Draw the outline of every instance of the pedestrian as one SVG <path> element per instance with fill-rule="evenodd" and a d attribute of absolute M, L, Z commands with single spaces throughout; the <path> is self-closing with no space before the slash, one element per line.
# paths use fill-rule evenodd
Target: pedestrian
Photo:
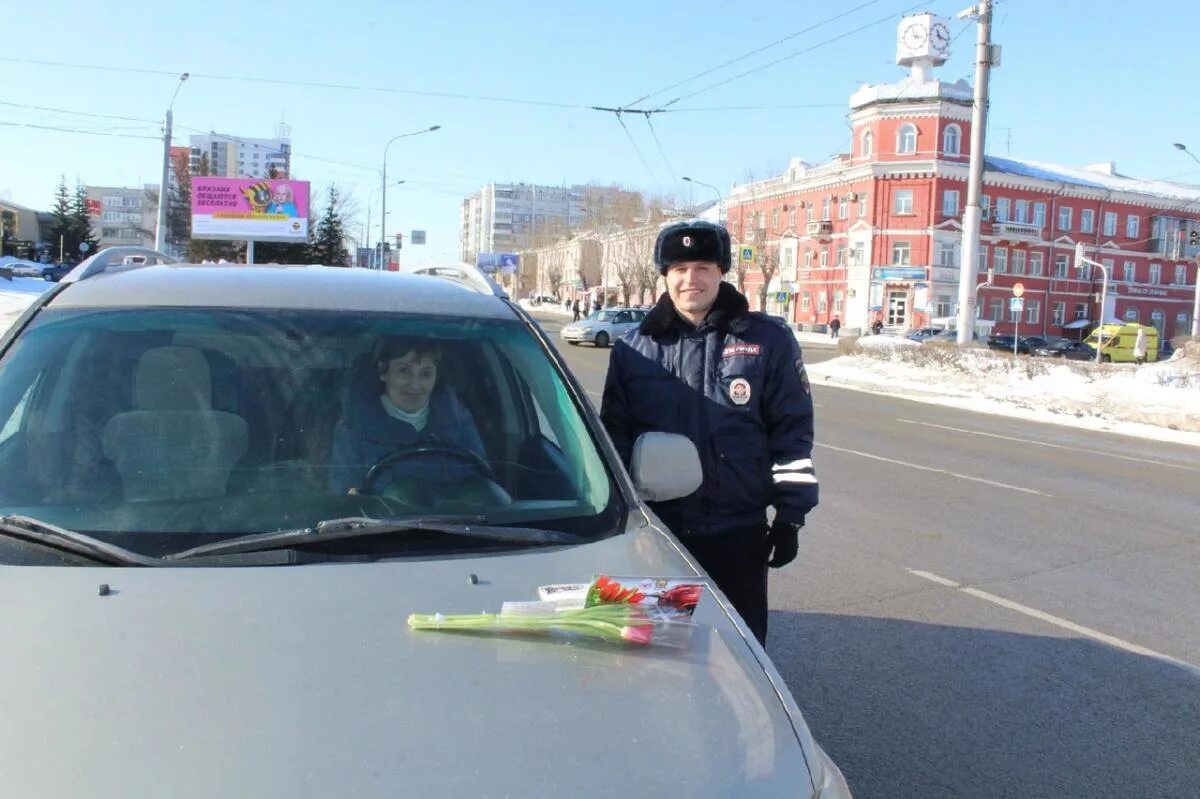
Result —
<path fill-rule="evenodd" d="M 1138 332 L 1135 341 L 1133 351 L 1134 358 L 1137 365 L 1143 365 L 1146 361 L 1148 346 L 1146 333 L 1144 327 L 1139 326 Z"/>
<path fill-rule="evenodd" d="M 818 501 L 818 484 L 813 465 L 813 404 L 799 346 L 789 330 L 763 314 L 750 312 L 747 298 L 721 278 L 731 267 L 730 236 L 724 227 L 700 220 L 670 224 L 658 234 L 653 259 L 668 288 L 639 326 L 614 343 L 601 405 L 601 419 L 627 467 L 636 441 L 645 432 L 667 432 L 687 436 L 698 449 L 703 472 L 702 486 L 685 498 L 650 505 L 732 603 L 761 644 L 767 639 L 767 567 L 781 568 L 797 556 L 800 529 Z M 768 527 L 767 506 L 775 507 L 775 519 Z"/>
<path fill-rule="evenodd" d="M 874 335 L 880 335 L 882 332 L 884 326 L 881 318 L 877 318 L 872 325 L 872 331 Z"/>
<path fill-rule="evenodd" d="M 602 304 L 600 299 L 598 296 L 594 299 L 592 309 L 593 313 L 598 312 L 602 309 Z"/>
<path fill-rule="evenodd" d="M 836 316 L 831 320 L 829 325 L 830 333 L 830 337 L 834 339 L 838 339 L 841 325 L 840 318 Z"/>
<path fill-rule="evenodd" d="M 578 322 L 580 319 L 580 305 L 578 299 L 576 299 L 573 304 L 572 308 L 573 314 L 573 322 Z"/>
<path fill-rule="evenodd" d="M 569 298 L 564 299 L 564 311 L 570 312 L 571 308 L 571 302 Z"/>

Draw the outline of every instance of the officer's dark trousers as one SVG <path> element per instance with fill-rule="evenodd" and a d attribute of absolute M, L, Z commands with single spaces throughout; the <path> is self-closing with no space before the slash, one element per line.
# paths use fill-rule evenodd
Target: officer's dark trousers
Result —
<path fill-rule="evenodd" d="M 765 646 L 768 618 L 767 587 L 767 556 L 766 527 L 756 527 L 717 535 L 692 535 L 680 536 L 681 541 L 728 598 L 760 643 Z"/>

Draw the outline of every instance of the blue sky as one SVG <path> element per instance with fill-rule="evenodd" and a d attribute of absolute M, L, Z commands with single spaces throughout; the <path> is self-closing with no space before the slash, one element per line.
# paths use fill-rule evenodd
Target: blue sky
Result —
<path fill-rule="evenodd" d="M 405 256 L 446 257 L 456 254 L 459 203 L 487 180 L 563 183 L 598 181 L 703 201 L 712 194 L 676 181 L 683 174 L 720 186 L 777 172 L 795 155 L 816 162 L 848 148 L 847 99 L 859 83 L 894 81 L 906 73 L 894 63 L 896 26 L 909 0 L 644 2 L 420 0 L 264 3 L 223 0 L 181 4 L 127 0 L 119 5 L 38 0 L 35 31 L 24 37 L 8 28 L 0 60 L 0 197 L 40 208 L 49 207 L 60 172 L 90 184 L 131 186 L 158 181 L 162 146 L 152 140 L 13 127 L 30 124 L 154 138 L 180 71 L 193 73 L 175 101 L 176 144 L 187 144 L 187 128 L 254 137 L 270 137 L 281 120 L 291 126 L 295 177 L 312 180 L 315 193 L 332 183 L 356 199 L 359 230 L 389 137 L 439 123 L 443 129 L 392 145 L 388 177 L 410 181 L 389 191 L 389 231 L 429 230 L 426 248 L 406 247 Z M 989 153 L 1078 165 L 1113 159 L 1124 174 L 1200 183 L 1200 165 L 1170 146 L 1181 140 L 1200 153 L 1197 70 L 1187 39 L 1200 25 L 1200 3 L 1162 0 L 1000 0 L 992 38 L 1003 46 L 1003 64 L 993 72 Z M 613 116 L 581 108 L 414 94 L 409 92 L 499 97 L 576 106 L 620 106 L 840 14 L 845 16 L 640 104 L 647 108 L 696 92 L 653 120 L 625 118 L 636 149 Z M 972 76 L 975 28 L 955 19 L 952 60 L 938 71 L 945 81 Z M 970 3 L 965 0 L 930 0 L 917 8 L 951 16 Z M 390 92 L 288 85 L 288 81 L 388 88 Z M 30 105 L 134 118 L 118 120 L 29 109 Z M 789 59 L 711 89 L 712 85 L 794 53 Z M 30 63 L 39 60 L 91 66 L 82 68 Z M 379 197 L 373 194 L 374 224 L 377 230 Z"/>

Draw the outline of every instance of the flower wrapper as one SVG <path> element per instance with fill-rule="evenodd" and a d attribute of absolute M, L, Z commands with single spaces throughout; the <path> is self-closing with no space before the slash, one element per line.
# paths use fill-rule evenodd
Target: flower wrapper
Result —
<path fill-rule="evenodd" d="M 408 626 L 415 630 L 447 631 L 491 635 L 536 635 L 600 641 L 625 646 L 648 646 L 685 647 L 690 640 L 695 624 L 687 620 L 654 618 L 635 605 L 607 603 L 591 607 L 560 610 L 546 610 L 535 607 L 545 603 L 529 602 L 525 603 L 506 603 L 507 612 L 453 615 L 433 614 L 413 614 L 408 617 Z"/>
<path fill-rule="evenodd" d="M 591 607 L 606 604 L 624 604 L 636 606 L 653 619 L 680 621 L 690 621 L 697 606 L 706 592 L 706 584 L 698 578 L 639 577 L 598 575 L 588 589 L 584 607 Z"/>

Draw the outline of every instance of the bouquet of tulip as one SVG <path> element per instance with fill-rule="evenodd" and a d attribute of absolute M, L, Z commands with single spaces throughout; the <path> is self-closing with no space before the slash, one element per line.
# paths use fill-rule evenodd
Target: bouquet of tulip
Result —
<path fill-rule="evenodd" d="M 657 598 L 652 599 L 635 587 L 627 587 L 605 576 L 600 576 L 587 587 L 585 606 L 564 608 L 547 601 L 505 603 L 500 613 L 450 615 L 436 614 L 413 614 L 408 617 L 408 626 L 415 630 L 430 630 L 490 634 L 562 635 L 578 638 L 633 645 L 686 646 L 695 625 L 690 619 L 691 613 L 659 612 Z M 694 584 L 696 602 L 702 584 Z"/>

